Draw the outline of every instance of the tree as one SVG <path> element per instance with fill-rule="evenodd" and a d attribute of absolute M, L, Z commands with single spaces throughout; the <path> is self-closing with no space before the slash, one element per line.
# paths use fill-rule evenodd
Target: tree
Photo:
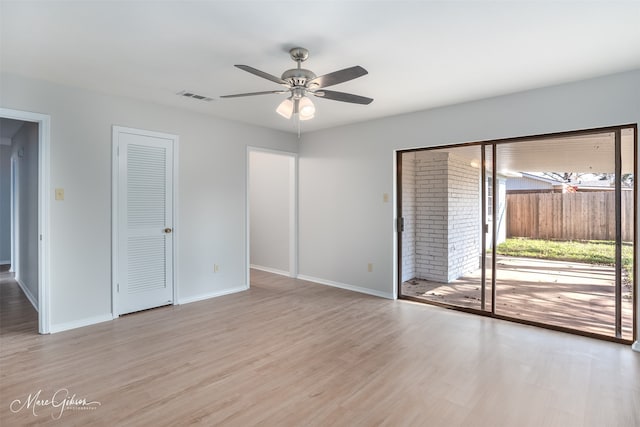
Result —
<path fill-rule="evenodd" d="M 582 178 L 589 174 L 593 177 L 590 181 L 596 180 L 603 181 L 608 181 L 613 184 L 616 175 L 612 173 L 587 173 L 565 172 L 555 172 L 549 171 L 547 172 L 542 172 L 542 175 L 557 181 L 567 183 L 582 183 Z M 621 181 L 622 187 L 630 188 L 634 186 L 635 180 L 634 174 L 630 173 L 621 175 Z"/>

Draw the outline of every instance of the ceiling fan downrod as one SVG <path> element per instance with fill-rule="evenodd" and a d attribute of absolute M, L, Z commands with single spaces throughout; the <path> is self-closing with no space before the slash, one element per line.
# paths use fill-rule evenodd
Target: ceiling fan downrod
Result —
<path fill-rule="evenodd" d="M 318 77 L 311 70 L 301 68 L 301 63 L 308 59 L 309 54 L 307 49 L 299 47 L 297 47 L 290 50 L 290 56 L 297 64 L 297 68 L 287 70 L 282 74 L 281 79 L 290 84 L 294 88 L 307 88 L 307 83 Z"/>

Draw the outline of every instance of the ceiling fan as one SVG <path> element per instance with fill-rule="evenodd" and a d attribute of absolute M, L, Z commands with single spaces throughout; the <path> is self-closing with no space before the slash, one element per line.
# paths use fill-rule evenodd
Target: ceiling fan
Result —
<path fill-rule="evenodd" d="M 348 93 L 323 89 L 347 81 L 369 74 L 362 66 L 355 66 L 319 76 L 309 70 L 301 68 L 301 63 L 308 59 L 309 53 L 307 49 L 297 46 L 289 51 L 292 60 L 297 62 L 297 68 L 286 70 L 280 78 L 247 65 L 234 65 L 238 68 L 286 87 L 280 90 L 265 91 L 221 96 L 221 98 L 230 98 L 271 94 L 283 94 L 290 93 L 289 97 L 280 103 L 276 110 L 278 114 L 288 119 L 295 115 L 301 120 L 308 120 L 314 117 L 315 109 L 309 95 L 331 100 L 367 105 L 371 103 L 374 99 Z"/>

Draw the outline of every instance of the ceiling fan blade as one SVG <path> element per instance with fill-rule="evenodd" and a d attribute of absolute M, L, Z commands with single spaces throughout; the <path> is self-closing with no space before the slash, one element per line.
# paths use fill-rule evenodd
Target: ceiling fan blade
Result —
<path fill-rule="evenodd" d="M 374 100 L 371 98 L 365 97 L 348 93 L 341 92 L 328 90 L 319 90 L 313 93 L 315 96 L 327 99 L 345 102 L 351 103 L 362 104 L 366 105 L 370 104 Z"/>
<path fill-rule="evenodd" d="M 285 86 L 289 86 L 288 83 L 278 77 L 249 66 L 245 65 L 234 65 L 238 68 L 260 77 Z"/>
<path fill-rule="evenodd" d="M 316 83 L 318 88 L 322 88 L 334 85 L 354 79 L 362 76 L 368 74 L 367 70 L 360 66 L 352 67 L 337 71 L 321 76 L 317 77 L 309 82 L 309 87 L 313 87 Z"/>
<path fill-rule="evenodd" d="M 272 94 L 281 94 L 289 92 L 286 90 L 277 90 L 275 91 L 267 91 L 257 92 L 247 93 L 228 95 L 220 96 L 220 98 L 231 98 L 242 97 L 259 95 Z"/>

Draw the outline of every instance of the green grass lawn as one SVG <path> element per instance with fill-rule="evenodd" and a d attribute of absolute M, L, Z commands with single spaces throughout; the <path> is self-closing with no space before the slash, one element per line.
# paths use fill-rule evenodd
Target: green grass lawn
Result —
<path fill-rule="evenodd" d="M 496 247 L 497 254 L 511 256 L 536 258 L 554 260 L 570 261 L 615 266 L 615 241 L 561 241 L 518 238 L 510 238 Z M 622 252 L 622 265 L 629 275 L 629 279 L 633 281 L 633 245 L 629 243 L 623 243 Z"/>

